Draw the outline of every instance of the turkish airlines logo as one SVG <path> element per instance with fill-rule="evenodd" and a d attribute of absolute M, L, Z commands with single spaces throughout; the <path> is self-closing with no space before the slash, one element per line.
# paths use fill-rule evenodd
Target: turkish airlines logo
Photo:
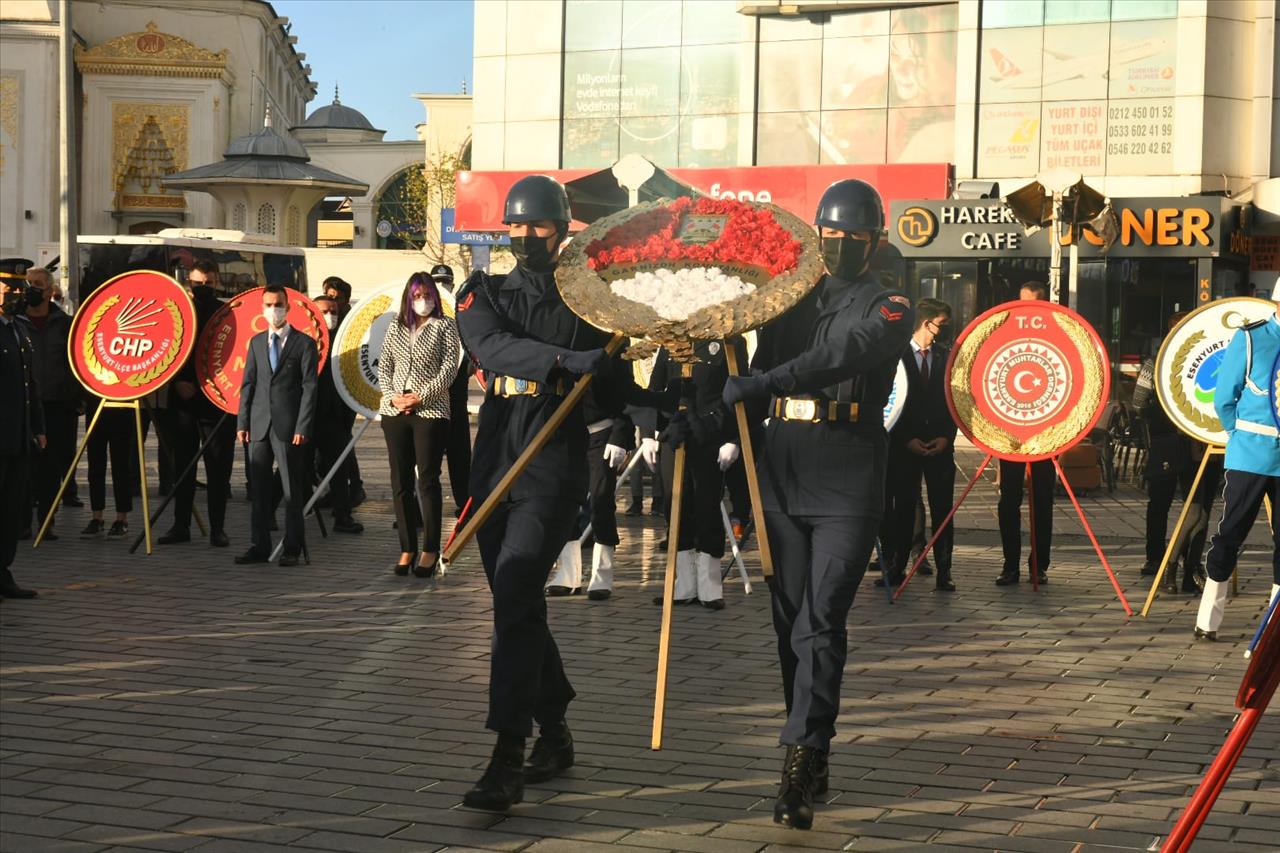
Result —
<path fill-rule="evenodd" d="M 900 239 L 906 244 L 913 247 L 921 247 L 929 244 L 937 234 L 938 225 L 936 216 L 930 211 L 922 207 L 909 207 L 898 218 L 897 229 Z"/>

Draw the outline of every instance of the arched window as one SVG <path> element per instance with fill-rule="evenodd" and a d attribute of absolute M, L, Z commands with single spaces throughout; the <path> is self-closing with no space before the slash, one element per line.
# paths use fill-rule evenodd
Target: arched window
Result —
<path fill-rule="evenodd" d="M 289 206 L 286 217 L 286 245 L 301 245 L 301 223 L 299 209 L 295 206 Z"/>
<path fill-rule="evenodd" d="M 276 215 L 274 207 L 269 203 L 264 203 L 259 207 L 257 215 L 257 233 L 274 235 L 276 232 Z"/>
<path fill-rule="evenodd" d="M 413 165 L 401 171 L 386 187 L 375 203 L 375 223 L 387 220 L 392 230 L 388 237 L 377 236 L 377 248 L 408 249 L 421 249 L 426 239 L 426 217 L 430 215 L 429 189 L 421 165 Z"/>
<path fill-rule="evenodd" d="M 233 209 L 232 218 L 232 228 L 236 230 L 242 231 L 246 230 L 247 224 L 247 209 L 245 203 L 236 203 Z"/>

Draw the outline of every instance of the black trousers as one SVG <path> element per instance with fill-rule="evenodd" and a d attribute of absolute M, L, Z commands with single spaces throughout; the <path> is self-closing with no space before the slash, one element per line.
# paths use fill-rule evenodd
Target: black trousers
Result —
<path fill-rule="evenodd" d="M 682 497 L 679 550 L 695 550 L 718 558 L 724 556 L 726 536 L 720 510 L 724 492 L 724 478 L 718 463 L 718 446 L 707 446 L 690 443 L 686 445 L 685 470 Z M 668 496 L 673 495 L 674 463 L 675 451 L 664 448 L 660 462 Z M 671 500 L 669 496 L 665 508 L 668 525 L 670 521 Z"/>
<path fill-rule="evenodd" d="M 414 508 L 415 501 L 420 503 L 423 530 L 421 550 L 439 553 L 442 516 L 442 489 L 440 479 L 441 464 L 448 436 L 448 420 L 436 418 L 424 418 L 413 415 L 397 415 L 382 418 L 382 426 L 388 452 L 393 500 L 402 553 L 418 550 L 416 530 L 419 517 Z"/>
<path fill-rule="evenodd" d="M 305 533 L 302 510 L 308 495 L 311 474 L 308 462 L 308 447 L 278 438 L 272 431 L 267 439 L 252 440 L 249 445 L 250 489 L 252 503 L 251 518 L 251 536 L 253 548 L 263 555 L 269 554 L 272 549 L 270 526 L 272 519 L 276 481 L 273 475 L 273 465 L 278 466 L 285 508 L 284 533 L 284 553 L 293 557 L 301 553 L 305 539 Z"/>
<path fill-rule="evenodd" d="M 39 514 L 38 522 L 42 523 L 52 505 L 62 481 L 66 475 L 75 454 L 79 425 L 79 415 L 75 405 L 56 401 L 43 402 L 47 445 L 44 450 L 38 453 L 32 484 L 36 507 Z M 73 494 L 69 484 L 67 495 Z"/>
<path fill-rule="evenodd" d="M 1206 570 L 1210 579 L 1220 582 L 1228 581 L 1235 569 L 1240 548 L 1251 530 L 1265 497 L 1269 496 L 1274 513 L 1280 513 L 1280 478 L 1235 470 L 1225 470 L 1223 477 L 1223 514 L 1213 538 L 1206 562 Z M 1273 548 L 1273 583 L 1280 584 L 1280 518 L 1272 528 Z"/>
<path fill-rule="evenodd" d="M 200 450 L 200 443 L 207 438 L 202 455 L 205 470 L 207 506 L 211 533 L 225 531 L 226 506 L 230 495 L 230 480 L 235 450 L 235 418 L 229 415 L 213 420 L 201 418 L 199 413 L 188 408 L 173 408 L 174 433 L 172 443 L 176 477 L 182 474 Z M 186 476 L 176 482 L 174 489 L 174 505 L 173 528 L 179 530 L 190 530 L 196 485 L 196 466 L 192 465 Z"/>
<path fill-rule="evenodd" d="M 740 456 L 738 460 L 724 473 L 724 482 L 731 506 L 731 514 L 744 523 L 752 519 L 752 508 L 749 489 L 747 482 L 744 457 Z"/>
<path fill-rule="evenodd" d="M 136 429 L 133 410 L 118 408 L 103 409 L 87 445 L 90 507 L 93 512 L 103 512 L 106 504 L 106 472 L 108 453 L 111 457 L 112 487 L 116 513 L 126 514 L 132 511 L 132 501 L 135 488 L 139 483 Z M 86 421 L 92 420 L 92 414 L 87 412 Z"/>
<path fill-rule="evenodd" d="M 499 733 L 530 736 L 534 720 L 545 726 L 564 719 L 567 707 L 576 695 L 566 676 L 561 656 L 548 624 L 544 588 L 557 555 L 570 536 L 579 510 L 575 502 L 561 498 L 535 497 L 501 503 L 476 537 L 493 600 L 494 631 L 492 640 L 489 709 L 486 727 Z"/>
<path fill-rule="evenodd" d="M 1026 463 L 1001 460 L 999 464 L 1000 482 L 1000 495 L 998 505 L 998 518 L 1003 551 L 1003 573 L 1020 574 L 1021 550 L 1021 507 L 1023 500 Z M 1033 564 L 1038 572 L 1047 572 L 1050 561 L 1052 536 L 1055 471 L 1052 460 L 1042 460 L 1031 464 L 1031 475 L 1033 514 L 1031 522 L 1034 531 L 1035 549 L 1029 556 L 1028 566 Z"/>
<path fill-rule="evenodd" d="M 913 547 L 922 476 L 926 487 L 933 532 L 937 530 L 952 508 L 955 479 L 954 454 L 949 452 L 931 456 L 921 456 L 899 447 L 891 447 L 887 471 L 885 520 L 882 526 L 889 540 L 881 545 L 893 556 L 891 567 L 895 573 L 905 571 Z M 954 539 L 954 520 L 939 536 L 932 552 L 934 564 L 943 578 L 950 574 Z"/>
<path fill-rule="evenodd" d="M 616 498 L 617 472 L 606 463 L 603 454 L 609 438 L 609 429 L 603 429 L 590 435 L 588 444 L 589 488 L 590 517 L 592 528 L 592 536 L 595 542 L 602 545 L 616 547 L 620 542 L 616 519 Z"/>
<path fill-rule="evenodd" d="M 313 450 L 316 459 L 315 472 L 317 483 L 328 474 L 351 439 L 351 427 L 346 418 L 321 419 L 317 424 Z M 328 487 L 333 518 L 337 520 L 351 519 L 351 506 L 349 470 L 344 459 L 343 463 L 330 479 Z"/>
<path fill-rule="evenodd" d="M 839 712 L 841 684 L 847 655 L 847 617 L 871 554 L 879 522 L 873 517 L 819 516 L 792 516 L 777 512 L 766 512 L 765 521 L 774 557 L 775 573 L 771 583 L 773 621 L 782 673 L 787 716 L 780 742 L 828 750 Z"/>
<path fill-rule="evenodd" d="M 1179 494 L 1186 501 L 1198 465 L 1176 474 L 1148 477 L 1148 501 L 1146 513 L 1146 561 L 1156 565 L 1160 562 L 1167 544 L 1168 519 L 1175 495 Z M 1223 467 L 1220 459 L 1210 459 L 1197 490 L 1195 501 L 1189 509 L 1179 539 L 1175 546 L 1172 559 L 1181 559 L 1187 570 L 1199 565 L 1208 533 L 1208 523 L 1220 484 Z"/>
<path fill-rule="evenodd" d="M 28 489 L 31 460 L 29 453 L 0 454 L 0 495 L 25 495 Z M 14 511 L 0 512 L 0 572 L 6 572 L 14 562 L 19 535 L 26 523 L 21 513 Z"/>
<path fill-rule="evenodd" d="M 470 417 L 467 408 L 469 373 L 460 372 L 450 387 L 450 413 L 449 428 L 445 453 L 453 501 L 460 512 L 469 498 L 469 485 L 472 456 L 472 446 Z"/>

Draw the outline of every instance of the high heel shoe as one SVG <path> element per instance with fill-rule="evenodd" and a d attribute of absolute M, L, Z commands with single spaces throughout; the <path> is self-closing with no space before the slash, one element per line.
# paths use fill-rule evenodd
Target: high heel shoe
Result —
<path fill-rule="evenodd" d="M 398 562 L 394 565 L 393 569 L 395 576 L 407 576 L 411 566 L 415 566 L 417 559 L 417 554 L 415 551 L 410 557 L 408 562 L 402 563 Z"/>
<path fill-rule="evenodd" d="M 438 554 L 429 566 L 422 566 L 417 560 L 413 566 L 413 573 L 415 577 L 422 578 L 430 578 L 436 574 L 439 563 L 439 556 Z"/>

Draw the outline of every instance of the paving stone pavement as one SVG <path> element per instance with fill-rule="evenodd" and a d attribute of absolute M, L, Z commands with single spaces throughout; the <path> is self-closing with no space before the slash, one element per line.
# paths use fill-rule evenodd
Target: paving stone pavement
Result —
<path fill-rule="evenodd" d="M 395 578 L 388 567 L 396 558 L 381 437 L 372 429 L 359 448 L 371 498 L 357 513 L 367 532 L 320 541 L 311 523 L 312 566 L 235 567 L 230 559 L 246 545 L 248 511 L 237 470 L 228 550 L 197 542 L 130 557 L 127 542 L 77 539 L 87 513 L 64 509 L 57 542 L 20 550 L 16 574 L 42 596 L 0 607 L 0 850 L 399 851 L 672 851 L 746 853 L 810 850 L 1154 850 L 1230 727 L 1245 645 L 1260 617 L 1270 580 L 1265 537 L 1254 535 L 1218 644 L 1192 642 L 1193 599 L 1161 597 L 1148 618 L 1127 619 L 1065 500 L 1058 501 L 1052 582 L 1040 591 L 992 586 L 1000 562 L 992 486 L 980 484 L 960 517 L 955 594 L 936 593 L 920 578 L 893 607 L 867 578 L 850 617 L 844 709 L 833 751 L 831 789 L 810 833 L 776 828 L 771 821 L 782 710 L 766 588 L 726 584 L 726 611 L 676 610 L 664 749 L 649 750 L 659 611 L 648 602 L 662 580 L 653 519 L 625 518 L 617 593 L 603 604 L 576 597 L 550 600 L 551 620 L 579 698 L 570 711 L 579 762 L 565 777 L 528 789 L 525 802 L 506 816 L 464 810 L 459 801 L 485 764 L 492 740 L 484 730 L 490 605 L 474 549 L 441 581 Z M 1280 713 L 1274 710 L 1258 730 L 1200 837 L 1196 851 L 1280 850 Z M 1136 610 L 1142 606 L 1142 494 L 1128 486 L 1083 501 Z M 966 450 L 960 466 L 972 472 L 978 458 Z"/>

